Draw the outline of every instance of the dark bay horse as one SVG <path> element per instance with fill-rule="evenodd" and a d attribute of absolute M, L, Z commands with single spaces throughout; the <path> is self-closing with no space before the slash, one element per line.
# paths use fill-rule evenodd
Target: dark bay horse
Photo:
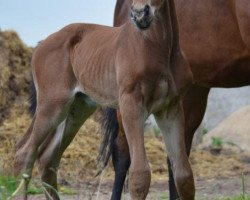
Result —
<path fill-rule="evenodd" d="M 129 154 L 131 161 L 129 171 L 130 193 L 133 200 L 142 200 L 146 198 L 150 185 L 151 175 L 145 151 L 143 133 L 144 123 L 149 115 L 153 114 L 164 136 L 169 158 L 173 171 L 176 187 L 182 200 L 194 200 L 194 183 L 192 171 L 185 151 L 184 122 L 184 113 L 180 99 L 181 93 L 192 81 L 192 74 L 180 50 L 178 32 L 174 4 L 173 0 L 133 0 L 129 10 L 131 19 L 126 21 L 122 26 L 115 28 L 89 24 L 72 24 L 51 35 L 38 46 L 32 58 L 32 69 L 37 98 L 37 105 L 33 120 L 26 134 L 17 146 L 17 151 L 15 157 L 14 169 L 16 174 L 24 174 L 26 188 L 31 176 L 34 163 L 39 156 L 40 167 L 43 181 L 56 188 L 56 170 L 63 152 L 86 119 L 100 106 L 108 106 L 119 109 L 128 145 Z M 57 195 L 50 189 L 49 193 L 54 199 L 58 199 Z M 182 76 L 176 82 L 177 73 Z"/>
<path fill-rule="evenodd" d="M 206 109 L 207 99 L 211 87 L 238 87 L 250 85 L 250 2 L 247 0 L 186 0 L 175 0 L 176 10 L 179 24 L 180 34 L 180 44 L 186 55 L 193 73 L 195 82 L 188 91 L 183 100 L 183 104 L 185 116 L 185 131 L 187 155 L 189 156 L 194 133 L 202 121 Z M 124 180 L 126 176 L 126 170 L 129 166 L 130 159 L 128 154 L 126 138 L 123 132 L 120 115 L 118 112 L 118 122 L 120 130 L 116 139 L 111 148 L 113 156 L 113 161 L 116 173 L 112 199 L 115 200 L 120 199 Z M 114 22 L 115 26 L 123 24 L 129 17 L 128 9 L 131 5 L 131 0 L 117 0 Z M 172 171 L 169 164 L 169 170 L 170 200 L 178 199 L 178 195 L 174 183 Z M 106 137 L 110 137 L 109 135 L 116 131 L 111 129 L 106 131 Z M 115 114 L 111 115 L 116 110 L 108 110 L 108 116 L 115 116 Z M 107 123 L 114 123 L 114 118 L 109 117 Z"/>

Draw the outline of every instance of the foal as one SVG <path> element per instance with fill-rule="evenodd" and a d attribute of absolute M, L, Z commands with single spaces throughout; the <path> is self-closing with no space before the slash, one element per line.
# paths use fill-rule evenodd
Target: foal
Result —
<path fill-rule="evenodd" d="M 59 155 L 53 159 L 60 159 L 62 153 L 71 140 L 63 141 L 64 136 L 74 135 L 89 116 L 100 106 L 108 106 L 120 109 L 123 124 L 128 142 L 131 161 L 129 177 L 131 199 L 146 199 L 150 184 L 150 171 L 144 147 L 143 128 L 145 121 L 150 114 L 154 114 L 156 120 L 164 135 L 167 151 L 173 167 L 175 180 L 178 192 L 183 200 L 194 200 L 194 184 L 192 171 L 185 152 L 184 137 L 184 119 L 182 106 L 179 99 L 176 86 L 170 70 L 170 64 L 178 66 L 178 59 L 169 59 L 173 57 L 178 58 L 175 50 L 175 35 L 179 33 L 174 31 L 170 9 L 169 0 L 134 0 L 131 9 L 131 19 L 121 27 L 116 28 L 87 24 L 72 24 L 53 34 L 41 43 L 33 55 L 32 64 L 33 76 L 37 94 L 37 108 L 31 125 L 27 132 L 29 137 L 25 143 L 19 147 L 15 157 L 15 174 L 22 173 L 31 177 L 32 169 L 42 143 L 56 130 L 55 136 L 51 142 L 47 152 L 52 153 L 59 150 Z M 191 79 L 191 75 L 187 79 Z"/>

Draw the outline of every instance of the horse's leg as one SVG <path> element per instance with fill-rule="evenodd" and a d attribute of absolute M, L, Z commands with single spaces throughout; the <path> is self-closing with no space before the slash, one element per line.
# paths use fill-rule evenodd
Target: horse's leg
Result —
<path fill-rule="evenodd" d="M 195 191 L 193 175 L 191 167 L 187 156 L 185 147 L 184 122 L 184 115 L 181 103 L 178 102 L 176 106 L 172 107 L 165 111 L 155 114 L 155 118 L 157 123 L 163 134 L 168 156 L 170 160 L 171 165 L 173 172 L 173 174 L 178 193 L 182 200 L 194 200 Z"/>
<path fill-rule="evenodd" d="M 130 160 L 129 149 L 124 129 L 123 130 L 122 120 L 119 112 L 118 111 L 117 116 L 118 116 L 119 130 L 117 137 L 114 144 L 112 155 L 112 160 L 115 172 L 115 179 L 113 187 L 112 195 L 111 200 L 120 200 L 121 198 L 123 188 L 127 172 L 130 165 Z"/>
<path fill-rule="evenodd" d="M 183 100 L 183 104 L 185 119 L 185 142 L 187 153 L 188 157 L 189 156 L 191 147 L 192 145 L 193 136 L 196 130 L 199 126 L 202 120 L 205 113 L 207 103 L 207 99 L 209 92 L 209 90 L 211 89 L 202 87 L 196 86 L 192 86 L 188 91 Z M 169 160 L 168 158 L 169 179 L 170 200 L 175 200 L 179 198 L 175 185 L 171 165 Z"/>
<path fill-rule="evenodd" d="M 56 96 L 52 94 L 46 96 L 46 100 L 42 99 L 38 105 L 33 126 L 32 132 L 27 142 L 16 152 L 14 164 L 14 174 L 21 174 L 19 173 L 27 174 L 30 179 L 33 167 L 33 166 L 38 154 L 38 149 L 40 145 L 48 135 L 52 131 L 63 121 L 74 98 L 68 95 L 70 94 L 61 93 L 63 94 Z M 45 95 L 41 94 L 44 98 L 45 98 Z"/>
<path fill-rule="evenodd" d="M 120 94 L 120 101 L 119 103 L 122 120 L 126 136 L 128 142 L 130 155 L 131 159 L 131 163 L 129 171 L 129 184 L 130 194 L 133 200 L 144 200 L 148 193 L 151 179 L 151 175 L 149 166 L 146 155 L 144 144 L 144 121 L 145 113 L 143 109 L 142 98 L 140 94 L 140 89 L 136 86 L 132 91 L 128 91 L 124 90 L 122 94 Z"/>
<path fill-rule="evenodd" d="M 89 98 L 85 95 L 81 93 L 77 93 L 75 98 L 69 110 L 69 114 L 65 120 L 57 129 L 55 134 L 51 140 L 44 148 L 40 155 L 39 160 L 39 169 L 41 173 L 42 181 L 53 187 L 55 189 L 57 189 L 57 169 L 60 163 L 61 158 L 63 153 L 71 142 L 82 125 L 87 119 L 96 109 L 96 105 L 89 101 Z M 48 188 L 47 190 L 53 199 L 59 199 L 58 195 L 52 190 Z"/>

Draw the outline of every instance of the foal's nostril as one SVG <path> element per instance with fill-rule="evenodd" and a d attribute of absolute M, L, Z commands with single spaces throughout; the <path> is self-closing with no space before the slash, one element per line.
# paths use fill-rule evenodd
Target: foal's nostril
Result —
<path fill-rule="evenodd" d="M 148 5 L 146 5 L 144 9 L 145 14 L 146 16 L 149 15 L 150 10 L 150 6 Z"/>

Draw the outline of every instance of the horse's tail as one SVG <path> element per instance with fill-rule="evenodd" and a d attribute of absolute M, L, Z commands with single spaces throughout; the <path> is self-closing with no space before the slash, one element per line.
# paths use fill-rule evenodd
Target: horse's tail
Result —
<path fill-rule="evenodd" d="M 36 110 L 37 104 L 37 98 L 35 85 L 33 79 L 32 79 L 30 83 L 29 96 L 29 103 L 30 101 L 29 109 L 29 113 L 32 115 L 30 116 L 34 116 Z M 29 138 L 32 132 L 33 125 L 34 121 L 34 117 L 31 125 L 25 134 L 21 139 L 21 140 L 17 142 L 16 147 L 16 151 L 20 149 L 26 142 Z"/>
<path fill-rule="evenodd" d="M 34 115 L 36 110 L 37 104 L 37 99 L 36 90 L 34 82 L 33 78 L 30 84 L 30 92 L 29 103 L 30 101 L 29 111 L 32 116 Z"/>
<path fill-rule="evenodd" d="M 103 110 L 101 116 L 100 120 L 102 129 L 103 137 L 97 160 L 101 167 L 100 166 L 100 170 L 98 173 L 99 175 L 102 171 L 107 165 L 110 159 L 113 149 L 116 137 L 117 137 L 119 129 L 119 125 L 117 115 L 116 109 L 108 108 Z"/>

